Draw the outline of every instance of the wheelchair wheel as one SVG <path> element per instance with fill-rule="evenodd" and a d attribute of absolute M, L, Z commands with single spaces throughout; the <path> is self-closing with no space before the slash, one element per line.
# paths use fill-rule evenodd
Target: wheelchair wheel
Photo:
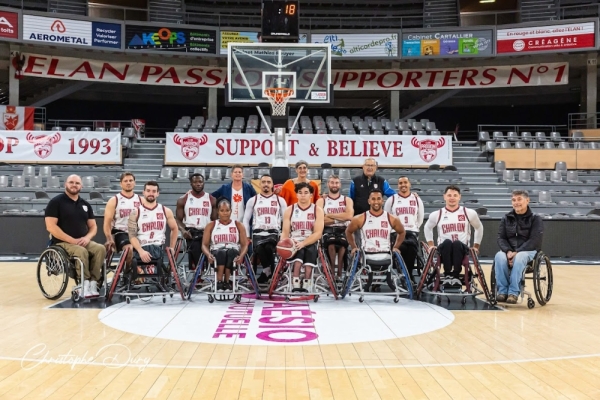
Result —
<path fill-rule="evenodd" d="M 485 279 L 484 273 L 479 262 L 476 252 L 472 249 L 470 249 L 470 254 L 473 265 L 483 292 L 487 300 L 491 305 L 495 305 L 495 296 L 492 296 Z"/>
<path fill-rule="evenodd" d="M 408 296 L 408 297 L 411 301 L 413 298 L 413 290 L 411 277 L 405 264 L 403 258 L 399 254 L 394 252 L 393 255 L 398 265 L 398 270 L 404 275 L 405 279 L 405 283 Z M 390 282 L 391 280 L 391 275 L 390 277 Z"/>
<path fill-rule="evenodd" d="M 337 287 L 335 283 L 335 279 L 331 270 L 327 257 L 323 253 L 322 249 L 319 248 L 318 252 L 318 256 L 320 260 L 323 274 L 324 274 L 333 296 L 337 300 L 338 298 Z"/>
<path fill-rule="evenodd" d="M 352 261 L 350 272 L 347 276 L 346 279 L 347 279 L 345 287 L 341 297 L 343 299 L 349 294 L 357 272 L 359 262 L 360 262 L 361 253 L 357 252 L 354 257 Z"/>
<path fill-rule="evenodd" d="M 65 250 L 58 246 L 51 246 L 45 250 L 40 256 L 37 268 L 37 276 L 38 284 L 42 293 L 47 299 L 54 300 L 58 299 L 63 295 L 67 288 L 69 277 L 68 271 L 69 265 L 69 258 Z"/>
<path fill-rule="evenodd" d="M 497 293 L 497 285 L 495 273 L 495 263 L 493 262 L 492 264 L 490 276 L 490 294 L 493 299 L 495 304 L 497 303 L 496 299 Z"/>
<path fill-rule="evenodd" d="M 269 291 L 268 293 L 269 299 L 272 299 L 274 293 L 284 273 L 284 272 L 286 261 L 284 258 L 280 258 L 279 262 L 276 266 L 271 279 L 271 283 L 269 287 Z"/>
<path fill-rule="evenodd" d="M 539 304 L 543 306 L 550 301 L 552 295 L 553 285 L 553 276 L 551 263 L 549 257 L 540 251 L 536 256 L 535 264 L 533 274 L 533 281 L 535 294 Z"/>
<path fill-rule="evenodd" d="M 429 284 L 433 282 L 436 276 L 436 272 L 437 266 L 440 260 L 436 250 L 434 251 L 429 251 L 423 254 L 428 254 L 427 260 L 420 279 L 416 292 L 416 298 L 419 299 L 422 292 L 425 287 Z M 421 242 L 423 250 L 426 245 L 428 250 L 427 243 Z"/>

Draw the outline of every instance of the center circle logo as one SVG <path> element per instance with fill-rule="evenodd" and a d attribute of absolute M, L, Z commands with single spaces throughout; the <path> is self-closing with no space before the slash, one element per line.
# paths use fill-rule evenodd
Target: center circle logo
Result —
<path fill-rule="evenodd" d="M 399 304 L 392 303 L 391 298 L 371 298 L 362 303 L 349 299 L 336 301 L 322 298 L 319 302 L 271 300 L 265 299 L 257 300 L 249 296 L 237 304 L 229 301 L 210 304 L 200 297 L 194 302 L 173 301 L 163 305 L 161 298 L 157 297 L 148 302 L 133 299 L 131 304 L 120 303 L 100 311 L 99 320 L 109 327 L 134 334 L 163 339 L 202 343 L 251 345 L 313 345 L 340 344 L 386 340 L 422 334 L 443 328 L 453 322 L 454 316 L 450 311 L 432 304 L 401 299 Z"/>
<path fill-rule="evenodd" d="M 517 40 L 513 42 L 513 49 L 516 51 L 522 51 L 525 47 L 525 42 L 522 40 Z"/>

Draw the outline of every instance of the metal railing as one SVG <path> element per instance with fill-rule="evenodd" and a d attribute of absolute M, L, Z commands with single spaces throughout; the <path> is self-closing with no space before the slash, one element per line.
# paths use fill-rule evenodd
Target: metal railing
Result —
<path fill-rule="evenodd" d="M 577 129 L 596 129 L 600 113 L 594 113 L 590 114 L 586 113 L 569 113 L 568 116 L 568 130 Z"/>

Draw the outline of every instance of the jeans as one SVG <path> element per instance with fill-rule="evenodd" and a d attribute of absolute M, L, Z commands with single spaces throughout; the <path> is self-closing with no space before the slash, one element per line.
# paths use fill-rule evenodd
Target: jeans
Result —
<path fill-rule="evenodd" d="M 528 262 L 534 258 L 537 252 L 535 251 L 521 251 L 516 254 L 513 259 L 513 265 L 512 269 L 509 269 L 508 260 L 506 253 L 499 251 L 495 256 L 494 262 L 495 268 L 495 272 L 498 294 L 506 294 L 518 296 L 520 293 L 520 283 L 523 277 L 523 274 Z"/>

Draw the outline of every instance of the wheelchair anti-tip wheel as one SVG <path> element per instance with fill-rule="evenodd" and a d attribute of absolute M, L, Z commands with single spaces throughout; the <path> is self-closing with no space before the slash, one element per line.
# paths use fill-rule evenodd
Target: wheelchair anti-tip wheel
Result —
<path fill-rule="evenodd" d="M 69 277 L 68 268 L 69 270 L 69 258 L 65 250 L 58 246 L 50 246 L 42 252 L 39 259 L 37 269 L 37 278 L 39 287 L 42 293 L 47 299 L 54 300 L 58 299 L 63 295 L 67 288 Z"/>

